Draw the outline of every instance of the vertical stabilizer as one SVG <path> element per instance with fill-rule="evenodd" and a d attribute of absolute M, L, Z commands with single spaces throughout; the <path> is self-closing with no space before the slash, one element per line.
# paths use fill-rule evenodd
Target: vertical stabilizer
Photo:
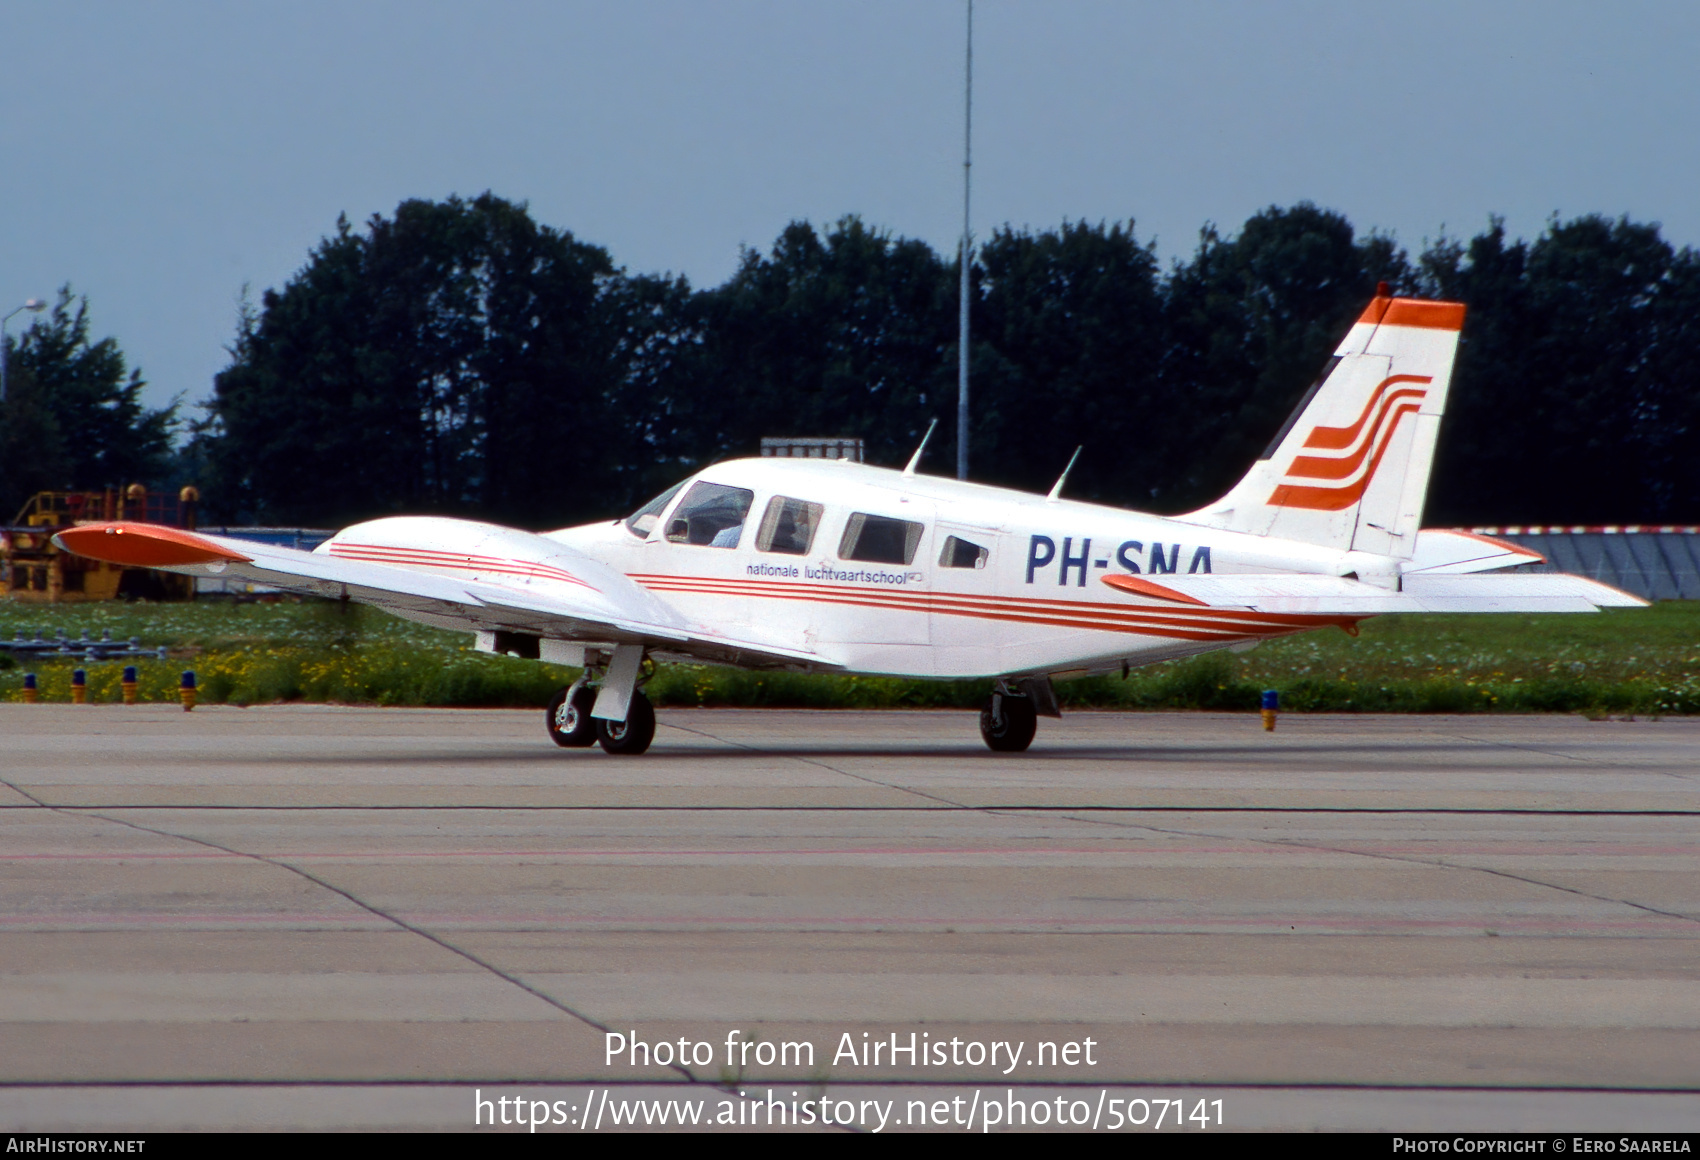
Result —
<path fill-rule="evenodd" d="M 1228 496 L 1206 508 L 1179 518 L 1213 527 L 1296 540 L 1332 548 L 1408 558 L 1413 554 L 1465 308 L 1463 304 L 1392 297 L 1382 292 L 1355 322 L 1320 380 L 1264 454 Z"/>

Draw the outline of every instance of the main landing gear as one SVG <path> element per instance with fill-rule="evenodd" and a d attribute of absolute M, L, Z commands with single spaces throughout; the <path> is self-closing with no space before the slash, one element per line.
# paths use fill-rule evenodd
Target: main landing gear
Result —
<path fill-rule="evenodd" d="M 641 646 L 618 646 L 611 660 L 590 662 L 576 683 L 557 692 L 546 710 L 546 729 L 552 741 L 563 748 L 585 748 L 598 743 L 608 754 L 636 756 L 645 752 L 653 740 L 656 724 L 653 706 L 638 686 L 654 668 L 644 663 Z M 607 697 L 606 710 L 620 713 L 621 719 L 592 716 L 596 706 Z M 593 678 L 599 681 L 599 687 L 589 685 Z"/>
<path fill-rule="evenodd" d="M 1000 688 L 994 690 L 981 709 L 979 721 L 982 737 L 990 749 L 999 752 L 1021 752 L 1027 749 L 1035 736 L 1037 724 L 1037 713 L 1032 699 L 1027 696 Z"/>
<path fill-rule="evenodd" d="M 1021 752 L 1026 750 L 1034 739 L 1038 716 L 1061 717 L 1055 692 L 1049 677 L 1041 676 L 1015 680 L 998 680 L 980 712 L 980 732 L 989 749 L 999 752 Z"/>
<path fill-rule="evenodd" d="M 625 721 L 619 722 L 603 719 L 596 719 L 597 740 L 606 753 L 618 755 L 638 755 L 645 752 L 653 740 L 656 724 L 653 707 L 646 695 L 634 690 Z"/>
<path fill-rule="evenodd" d="M 546 723 L 549 735 L 556 745 L 568 748 L 590 747 L 596 740 L 596 724 L 590 714 L 597 692 L 588 686 L 582 677 L 578 681 L 556 693 L 547 708 Z"/>

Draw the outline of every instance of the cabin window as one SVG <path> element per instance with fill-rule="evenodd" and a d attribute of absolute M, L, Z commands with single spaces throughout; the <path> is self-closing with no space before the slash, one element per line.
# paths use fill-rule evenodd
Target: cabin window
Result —
<path fill-rule="evenodd" d="M 770 500 L 758 530 L 756 545 L 759 551 L 785 554 L 806 555 L 810 551 L 814 535 L 820 524 L 824 505 L 776 495 Z"/>
<path fill-rule="evenodd" d="M 856 512 L 850 516 L 840 545 L 839 558 L 860 562 L 909 565 L 913 560 L 923 531 L 922 523 Z"/>
<path fill-rule="evenodd" d="M 662 513 L 673 498 L 683 486 L 682 482 L 672 486 L 632 514 L 624 523 L 630 533 L 640 538 L 646 538 L 654 529 Z"/>
<path fill-rule="evenodd" d="M 668 521 L 666 537 L 670 542 L 726 548 L 736 548 L 746 518 L 753 501 L 753 491 L 700 481 L 693 485 Z"/>
<path fill-rule="evenodd" d="M 989 552 L 986 548 L 954 536 L 948 536 L 945 541 L 939 559 L 940 566 L 946 568 L 963 568 L 984 569 Z"/>

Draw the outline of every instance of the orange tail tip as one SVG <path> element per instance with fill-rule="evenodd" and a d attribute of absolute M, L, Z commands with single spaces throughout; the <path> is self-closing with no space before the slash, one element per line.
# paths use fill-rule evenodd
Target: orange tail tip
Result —
<path fill-rule="evenodd" d="M 1127 575 L 1109 575 L 1102 578 L 1103 583 L 1113 588 L 1137 595 L 1195 605 L 1206 605 L 1206 602 L 1189 595 L 1139 577 Z"/>
<path fill-rule="evenodd" d="M 1466 312 L 1465 303 L 1392 297 L 1378 293 L 1358 318 L 1358 322 L 1374 325 L 1397 326 L 1456 331 L 1461 330 Z"/>
<path fill-rule="evenodd" d="M 179 529 L 156 525 L 126 522 L 84 524 L 61 530 L 53 536 L 53 542 L 62 549 L 86 557 L 127 566 L 160 567 L 227 562 L 249 562 L 250 558 L 228 550 L 201 536 Z"/>

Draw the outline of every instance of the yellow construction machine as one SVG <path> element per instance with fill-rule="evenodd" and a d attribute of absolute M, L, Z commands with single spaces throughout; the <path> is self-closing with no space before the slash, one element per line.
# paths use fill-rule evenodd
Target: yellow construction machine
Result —
<path fill-rule="evenodd" d="M 60 551 L 50 539 L 57 530 L 78 524 L 120 520 L 140 521 L 194 529 L 199 495 L 194 487 L 183 487 L 176 497 L 151 494 L 139 483 L 123 488 L 67 492 L 39 492 L 28 501 L 10 526 L 0 529 L 0 596 L 16 601 L 58 603 L 113 599 L 120 597 L 160 600 L 192 600 L 196 591 L 193 578 L 143 569 L 129 569 Z"/>

